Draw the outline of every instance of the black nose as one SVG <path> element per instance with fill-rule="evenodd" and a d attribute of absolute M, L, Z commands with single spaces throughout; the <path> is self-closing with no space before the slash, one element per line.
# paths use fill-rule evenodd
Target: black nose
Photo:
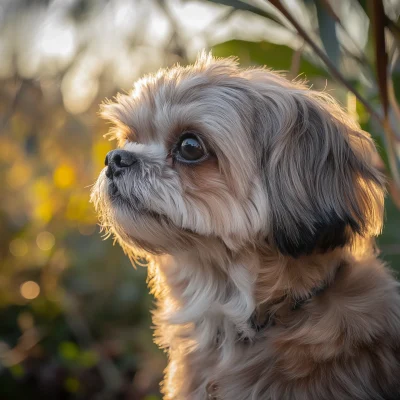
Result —
<path fill-rule="evenodd" d="M 137 160 L 134 153 L 123 150 L 113 150 L 108 153 L 105 159 L 105 165 L 108 166 L 106 172 L 106 176 L 110 178 L 114 176 L 119 176 L 125 168 L 129 167 L 136 163 Z"/>

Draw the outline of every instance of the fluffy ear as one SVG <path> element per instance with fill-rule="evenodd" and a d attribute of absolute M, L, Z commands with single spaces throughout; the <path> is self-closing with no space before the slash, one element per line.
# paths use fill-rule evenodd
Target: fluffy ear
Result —
<path fill-rule="evenodd" d="M 284 88 L 279 101 L 272 99 L 269 110 L 276 114 L 275 118 L 269 115 L 268 120 L 274 120 L 275 130 L 268 146 L 268 154 L 265 158 L 265 178 L 272 215 L 270 240 L 275 244 L 281 253 L 295 257 L 315 251 L 325 251 L 350 244 L 355 234 L 366 237 L 379 234 L 382 227 L 384 194 L 383 177 L 373 164 L 377 156 L 375 147 L 368 133 L 361 130 L 328 95 L 298 88 Z"/>

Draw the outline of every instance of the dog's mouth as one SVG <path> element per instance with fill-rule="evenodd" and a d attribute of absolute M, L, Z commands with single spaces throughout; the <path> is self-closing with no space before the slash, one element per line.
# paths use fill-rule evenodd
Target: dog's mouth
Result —
<path fill-rule="evenodd" d="M 120 193 L 118 187 L 115 183 L 114 180 L 110 180 L 108 186 L 108 192 L 111 198 L 118 197 L 120 196 Z"/>
<path fill-rule="evenodd" d="M 120 239 L 129 246 L 133 246 L 141 248 L 153 254 L 160 254 L 167 253 L 172 249 L 186 249 L 198 241 L 199 234 L 192 230 L 178 225 L 167 215 L 159 210 L 151 209 L 141 194 L 135 195 L 132 187 L 128 194 L 124 185 L 117 177 L 113 179 L 103 176 L 107 179 L 102 181 L 102 195 L 105 197 L 103 203 L 108 210 L 103 214 L 109 217 L 108 225 L 114 229 L 114 232 L 118 232 Z"/>
<path fill-rule="evenodd" d="M 124 200 L 129 200 L 124 198 L 126 197 L 124 196 L 123 196 L 118 186 L 118 179 L 111 175 L 111 176 L 106 173 L 105 176 L 107 187 L 107 194 L 111 201 Z"/>
<path fill-rule="evenodd" d="M 141 201 L 140 201 L 138 197 L 133 194 L 129 194 L 129 197 L 123 194 L 119 188 L 117 183 L 113 180 L 108 180 L 107 193 L 112 205 L 115 207 L 118 207 L 124 205 L 129 207 L 132 211 L 139 212 L 144 212 L 145 208 Z"/>
<path fill-rule="evenodd" d="M 124 208 L 128 210 L 129 214 L 135 215 L 136 217 L 140 215 L 144 216 L 149 217 L 155 221 L 160 225 L 174 226 L 175 228 L 180 230 L 191 234 L 195 234 L 192 230 L 181 227 L 177 227 L 170 218 L 166 215 L 162 213 L 157 212 L 148 208 L 138 197 L 133 194 L 130 194 L 129 197 L 124 196 L 119 189 L 117 184 L 114 180 L 110 179 L 108 181 L 108 194 L 111 204 L 115 208 Z"/>
<path fill-rule="evenodd" d="M 159 222 L 160 222 L 169 218 L 164 215 L 151 210 L 133 193 L 129 193 L 129 197 L 122 191 L 119 189 L 118 184 L 115 179 L 107 178 L 107 194 L 111 203 L 112 207 L 117 208 L 124 208 L 128 210 L 132 215 L 137 215 L 139 214 L 148 216 Z"/>

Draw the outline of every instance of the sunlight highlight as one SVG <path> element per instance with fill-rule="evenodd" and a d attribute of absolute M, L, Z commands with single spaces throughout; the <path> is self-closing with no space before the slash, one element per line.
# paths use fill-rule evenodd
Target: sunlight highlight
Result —
<path fill-rule="evenodd" d="M 63 21 L 57 20 L 51 20 L 51 23 L 46 24 L 41 31 L 39 43 L 40 43 L 40 50 L 43 55 L 57 60 L 58 62 L 63 64 L 68 62 L 73 56 L 75 52 L 75 36 L 73 26 Z"/>
<path fill-rule="evenodd" d="M 65 164 L 61 164 L 55 171 L 53 177 L 54 182 L 57 187 L 62 188 L 67 188 L 73 185 L 75 181 L 75 172 L 73 168 L 69 165 Z"/>
<path fill-rule="evenodd" d="M 40 292 L 40 288 L 38 284 L 36 282 L 32 281 L 25 281 L 20 287 L 20 292 L 22 296 L 26 299 L 30 300 L 34 299 L 39 296 Z"/>

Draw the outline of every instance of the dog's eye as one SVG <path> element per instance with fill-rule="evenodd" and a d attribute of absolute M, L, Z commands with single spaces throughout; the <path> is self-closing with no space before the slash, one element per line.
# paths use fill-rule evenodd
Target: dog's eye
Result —
<path fill-rule="evenodd" d="M 189 133 L 183 135 L 178 145 L 176 150 L 175 155 L 178 161 L 186 162 L 187 163 L 200 161 L 206 158 L 207 154 L 205 147 L 203 143 L 200 138 L 198 138 L 195 134 Z"/>

